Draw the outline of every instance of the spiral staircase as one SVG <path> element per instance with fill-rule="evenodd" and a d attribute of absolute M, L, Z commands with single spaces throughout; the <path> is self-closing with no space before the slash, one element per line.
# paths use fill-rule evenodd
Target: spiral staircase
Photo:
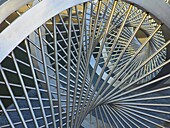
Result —
<path fill-rule="evenodd" d="M 69 0 L 65 1 L 61 0 L 1 0 L 0 3 L 0 128 L 81 128 L 115 128 L 169 128 L 170 126 L 170 9 L 169 0 Z"/>

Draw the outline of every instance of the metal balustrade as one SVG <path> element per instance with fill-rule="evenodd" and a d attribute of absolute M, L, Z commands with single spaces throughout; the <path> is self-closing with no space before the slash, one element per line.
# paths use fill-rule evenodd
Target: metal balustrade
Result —
<path fill-rule="evenodd" d="M 170 84 L 169 80 L 170 74 L 169 68 L 170 64 L 169 55 L 170 51 L 169 47 L 170 41 L 168 36 L 170 33 L 167 19 L 160 19 L 161 15 L 157 15 L 134 2 L 129 0 L 73 0 L 67 1 L 57 0 L 38 0 L 16 1 L 8 0 L 0 6 L 0 15 L 5 14 L 0 19 L 0 43 L 0 81 L 0 128 L 25 128 L 29 127 L 44 128 L 62 128 L 69 127 L 73 128 L 84 127 L 102 127 L 133 128 L 140 127 L 155 128 L 159 127 L 164 128 L 170 127 Z M 159 1 L 162 8 L 165 2 Z M 10 4 L 14 4 L 11 8 Z M 147 0 L 142 1 L 147 3 Z"/>

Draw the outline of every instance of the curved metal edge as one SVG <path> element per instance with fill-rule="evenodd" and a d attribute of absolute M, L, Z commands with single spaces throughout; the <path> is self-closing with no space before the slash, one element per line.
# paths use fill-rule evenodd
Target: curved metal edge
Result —
<path fill-rule="evenodd" d="M 40 26 L 52 17 L 61 12 L 73 6 L 86 2 L 91 1 L 89 0 L 70 0 L 62 2 L 64 1 L 62 0 L 43 0 L 43 1 L 39 3 L 22 15 L 17 19 L 9 26 L 3 31 L 0 34 L 0 43 L 1 41 L 0 50 L 0 54 L 1 52 L 0 59 L 0 64 L 8 54 L 24 39 L 32 32 L 38 27 Z"/>
<path fill-rule="evenodd" d="M 0 0 L 0 6 L 6 2 L 8 1 L 6 0 Z"/>
<path fill-rule="evenodd" d="M 34 0 L 9 0 L 7 1 L 0 6 L 0 23 L 1 23 L 12 13 L 17 10 L 21 7 Z"/>
<path fill-rule="evenodd" d="M 151 16 L 156 20 L 164 24 L 161 29 L 162 29 L 162 31 L 166 41 L 170 40 L 170 6 L 162 0 L 123 0 L 129 3 L 134 3 L 135 5 L 143 10 L 145 10 L 150 13 Z M 157 78 L 161 76 L 165 75 L 169 73 L 169 67 L 170 65 L 169 64 L 163 68 L 155 78 Z M 167 50 L 167 59 L 169 59 L 170 57 L 170 45 L 168 45 Z M 169 78 L 168 80 L 170 81 Z"/>
<path fill-rule="evenodd" d="M 148 12 L 156 19 L 162 22 L 163 23 L 170 29 L 170 9 L 169 5 L 162 0 L 153 0 L 155 1 L 151 0 L 124 0 L 124 1 L 135 4 L 137 6 L 140 8 L 142 8 L 142 9 L 147 11 Z"/>

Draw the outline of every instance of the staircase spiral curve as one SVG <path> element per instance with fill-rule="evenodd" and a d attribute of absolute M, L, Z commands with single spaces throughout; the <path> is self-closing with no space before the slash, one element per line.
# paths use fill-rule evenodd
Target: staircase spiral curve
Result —
<path fill-rule="evenodd" d="M 77 128 L 81 127 L 88 128 L 102 127 L 107 128 L 134 128 L 138 127 L 157 128 L 166 128 L 170 127 L 170 45 L 170 7 L 167 0 L 156 0 L 152 1 L 144 0 L 70 0 L 66 1 L 60 0 L 9 0 L 0 2 L 0 105 L 0 128 L 28 128 L 32 127 L 39 128 Z"/>

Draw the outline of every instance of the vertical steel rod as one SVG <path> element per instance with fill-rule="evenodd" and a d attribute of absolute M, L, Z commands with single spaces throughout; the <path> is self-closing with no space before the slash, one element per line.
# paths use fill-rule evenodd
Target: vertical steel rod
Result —
<path fill-rule="evenodd" d="M 13 128 L 15 128 L 15 127 L 9 115 L 6 110 L 6 109 L 1 100 L 0 98 L 0 105 L 2 109 L 2 110 L 4 113 L 8 121 L 10 126 Z"/>
<path fill-rule="evenodd" d="M 14 105 L 15 106 L 19 116 L 24 127 L 27 128 L 27 126 L 21 112 L 16 99 L 13 92 L 7 79 L 4 71 L 3 70 L 2 66 L 0 64 L 0 70 L 2 74 L 4 81 L 7 86 L 9 92 L 13 101 Z"/>
<path fill-rule="evenodd" d="M 68 25 L 69 23 L 68 28 L 68 40 L 67 55 L 68 53 L 67 60 L 67 94 L 66 101 L 67 99 L 66 106 L 66 126 L 67 128 L 71 126 L 69 126 L 70 116 L 69 118 L 70 112 L 70 75 L 71 67 L 70 69 L 71 65 L 71 27 L 72 13 L 72 8 L 69 8 L 69 18 Z"/>
<path fill-rule="evenodd" d="M 38 100 L 40 104 L 40 108 L 42 113 L 44 122 L 46 127 L 48 128 L 47 119 L 45 112 L 44 106 L 42 100 L 39 86 L 37 80 L 36 75 L 33 64 L 31 57 L 31 54 L 29 49 L 28 42 L 29 41 L 25 40 L 25 44 L 27 53 L 28 53 L 28 57 L 31 69 L 33 77 L 34 83 L 35 83 L 36 91 L 38 96 Z"/>
<path fill-rule="evenodd" d="M 27 103 L 30 110 L 31 115 L 33 119 L 34 123 L 36 127 L 39 127 L 38 124 L 37 120 L 35 116 L 34 111 L 33 111 L 31 102 L 29 98 L 28 93 L 27 91 L 22 77 L 21 74 L 19 67 L 17 63 L 16 58 L 14 54 L 14 52 L 12 52 L 11 55 L 13 59 L 13 61 L 15 65 L 15 67 L 17 71 L 21 84 L 24 94 L 26 98 Z"/>
<path fill-rule="evenodd" d="M 43 66 L 45 74 L 45 79 L 46 81 L 48 94 L 50 105 L 51 114 L 53 122 L 53 127 L 57 128 L 56 127 L 56 121 L 54 112 L 54 108 L 53 103 L 51 91 L 50 83 L 49 79 L 47 66 L 45 53 L 43 41 L 42 37 L 41 28 L 38 28 L 39 38 L 41 50 L 42 58 L 43 62 Z"/>
<path fill-rule="evenodd" d="M 56 77 L 57 92 L 58 99 L 58 103 L 59 115 L 60 128 L 63 128 L 62 123 L 63 125 L 62 118 L 62 110 L 61 97 L 60 82 L 59 74 L 59 70 L 58 61 L 59 63 L 58 58 L 58 49 L 57 42 L 58 44 L 57 40 L 56 25 L 56 18 L 54 15 L 53 20 L 53 31 L 54 45 L 54 49 L 55 59 L 55 63 Z"/>

